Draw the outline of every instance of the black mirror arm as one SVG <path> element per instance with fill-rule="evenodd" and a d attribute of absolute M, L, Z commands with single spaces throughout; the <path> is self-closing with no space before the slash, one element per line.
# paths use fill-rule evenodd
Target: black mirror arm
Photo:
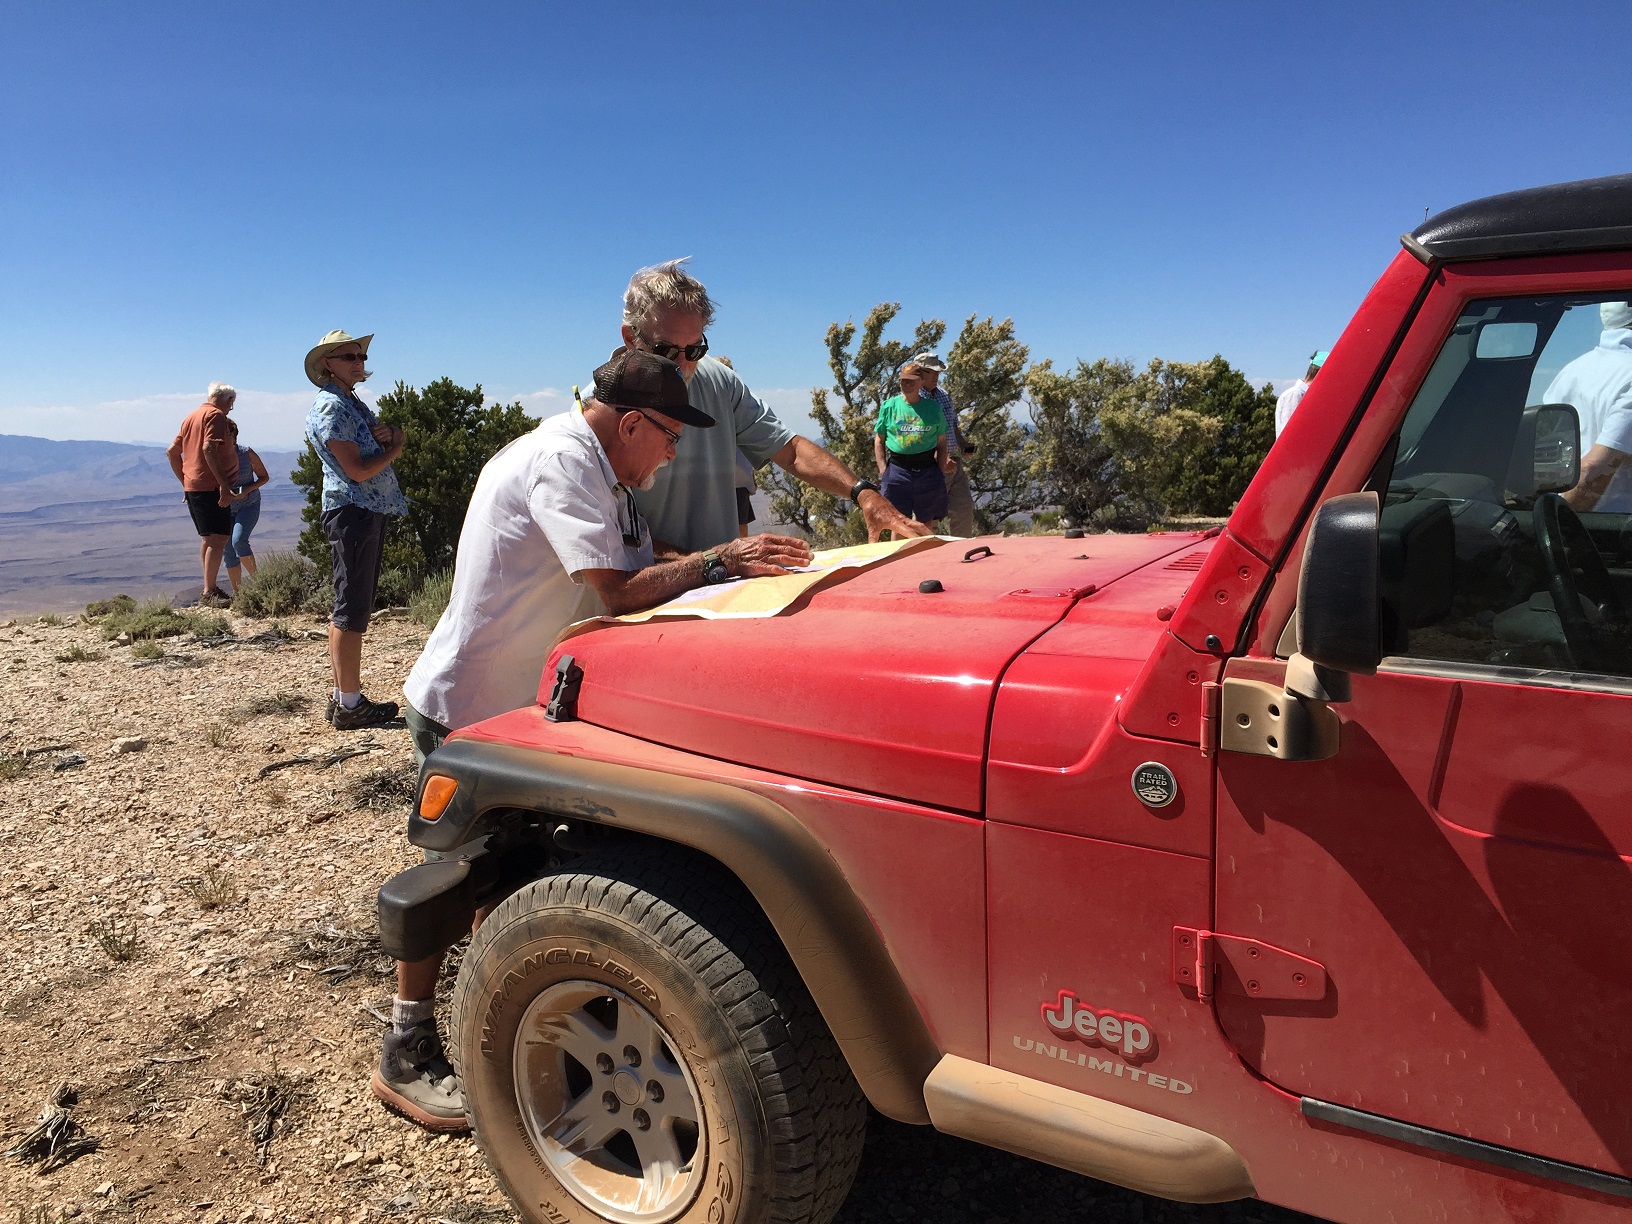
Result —
<path fill-rule="evenodd" d="M 1326 703 L 1348 702 L 1353 698 L 1350 674 L 1318 664 L 1301 653 L 1294 653 L 1288 661 L 1284 681 L 1284 691 L 1292 697 Z"/>

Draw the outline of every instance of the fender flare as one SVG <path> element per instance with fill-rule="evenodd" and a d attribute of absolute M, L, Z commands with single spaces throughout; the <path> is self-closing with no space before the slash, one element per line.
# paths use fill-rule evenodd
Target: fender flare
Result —
<path fill-rule="evenodd" d="M 479 818 L 496 808 L 529 810 L 621 829 L 688 846 L 719 862 L 749 890 L 772 924 L 870 1102 L 885 1115 L 904 1123 L 929 1124 L 923 1085 L 942 1056 L 877 931 L 840 868 L 819 840 L 784 807 L 757 793 L 721 783 L 510 745 L 454 738 L 430 756 L 421 773 L 451 776 L 459 783 L 451 803 L 435 822 L 420 817 L 417 803 L 408 828 L 412 843 L 434 850 L 452 850 L 467 841 Z"/>

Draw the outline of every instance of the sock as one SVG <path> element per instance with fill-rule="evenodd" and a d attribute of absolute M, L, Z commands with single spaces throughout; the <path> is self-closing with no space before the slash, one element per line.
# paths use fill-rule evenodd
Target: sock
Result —
<path fill-rule="evenodd" d="M 362 692 L 344 692 L 336 689 L 336 696 L 341 705 L 348 710 L 357 708 L 362 699 Z"/>
<path fill-rule="evenodd" d="M 435 1003 L 434 999 L 422 1000 L 405 1000 L 394 997 L 392 1011 L 392 1028 L 394 1033 L 403 1034 L 416 1025 L 434 1018 Z"/>

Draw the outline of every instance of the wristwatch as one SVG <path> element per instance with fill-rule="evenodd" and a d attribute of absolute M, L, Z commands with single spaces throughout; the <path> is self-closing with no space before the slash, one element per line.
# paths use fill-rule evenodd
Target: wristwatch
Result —
<path fill-rule="evenodd" d="M 859 505 L 859 497 L 862 491 L 870 490 L 876 493 L 880 491 L 878 484 L 870 480 L 864 478 L 857 481 L 850 490 L 849 495 L 851 501 Z"/>
<path fill-rule="evenodd" d="M 729 570 L 716 552 L 712 550 L 707 550 L 702 554 L 703 578 L 705 584 L 714 585 L 726 582 L 730 579 Z"/>

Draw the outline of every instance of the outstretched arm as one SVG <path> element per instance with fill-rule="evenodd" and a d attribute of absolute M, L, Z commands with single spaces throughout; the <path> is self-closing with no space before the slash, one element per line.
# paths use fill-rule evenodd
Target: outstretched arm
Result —
<path fill-rule="evenodd" d="M 702 553 L 697 553 L 637 570 L 587 569 L 577 575 L 595 589 L 611 615 L 621 615 L 651 607 L 704 583 Z M 790 568 L 807 565 L 813 556 L 807 542 L 791 537 L 763 534 L 729 541 L 714 550 L 733 577 L 753 577 L 788 573 Z"/>
<path fill-rule="evenodd" d="M 846 498 L 858 479 L 840 460 L 825 449 L 801 436 L 795 436 L 771 460 L 804 482 L 840 498 Z M 868 529 L 869 542 L 877 542 L 886 529 L 897 539 L 930 534 L 929 526 L 907 519 L 877 492 L 863 491 L 858 502 Z"/>

